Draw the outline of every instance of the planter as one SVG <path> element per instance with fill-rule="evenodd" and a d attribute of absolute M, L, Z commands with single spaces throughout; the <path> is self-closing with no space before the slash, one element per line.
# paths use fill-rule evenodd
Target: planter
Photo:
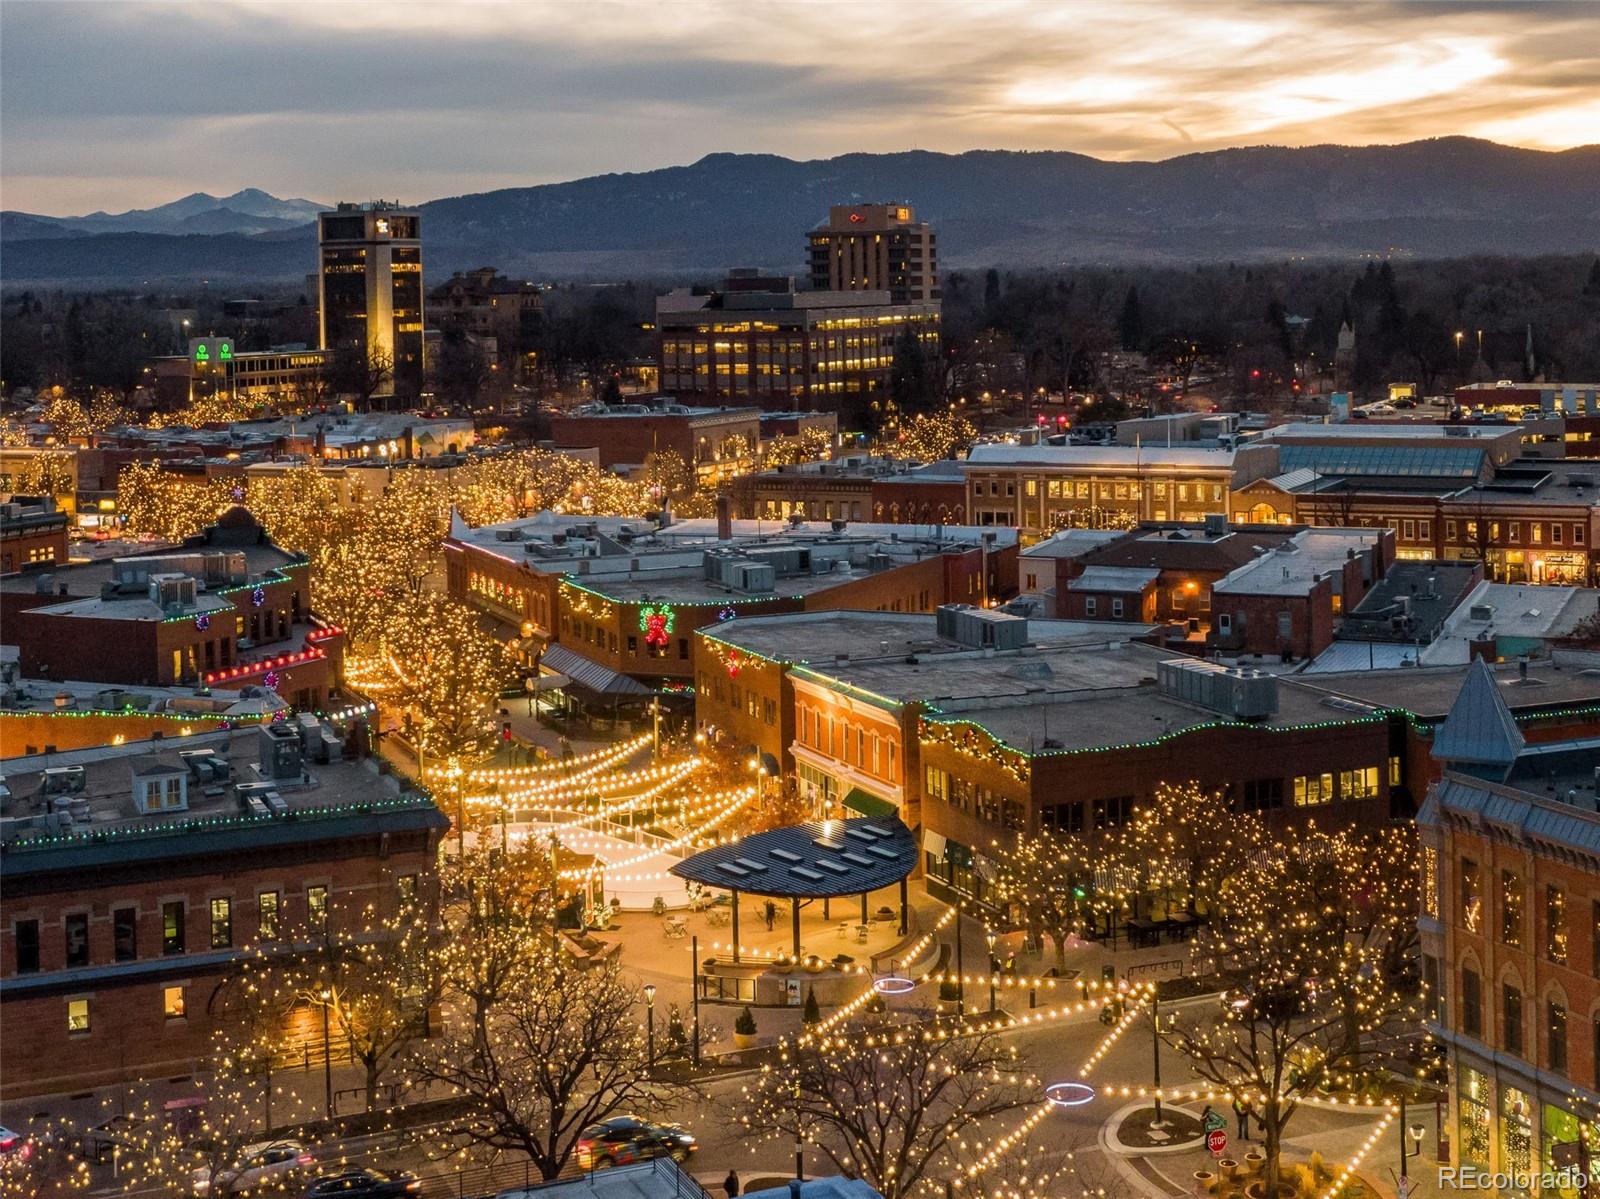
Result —
<path fill-rule="evenodd" d="M 739 1050 L 747 1050 L 754 1047 L 757 1038 L 757 1034 L 749 1034 L 734 1032 L 733 1037 L 735 1047 Z"/>
<path fill-rule="evenodd" d="M 795 964 L 793 959 L 785 955 L 781 955 L 772 959 L 772 967 L 779 971 L 786 972 L 792 970 Z"/>
<path fill-rule="evenodd" d="M 1236 1160 L 1224 1158 L 1217 1162 L 1219 1172 L 1223 1180 L 1232 1183 L 1237 1182 L 1241 1175 L 1239 1164 Z"/>
<path fill-rule="evenodd" d="M 1193 1193 L 1196 1199 L 1208 1199 L 1216 1182 L 1215 1175 L 1208 1171 L 1195 1171 L 1192 1176 L 1193 1182 Z"/>
<path fill-rule="evenodd" d="M 1262 1152 L 1253 1150 L 1244 1155 L 1243 1162 L 1246 1173 L 1252 1176 L 1259 1174 L 1264 1169 L 1265 1157 Z"/>
<path fill-rule="evenodd" d="M 803 968 L 807 973 L 814 974 L 820 974 L 826 967 L 827 963 L 819 957 L 812 955 L 803 960 Z"/>

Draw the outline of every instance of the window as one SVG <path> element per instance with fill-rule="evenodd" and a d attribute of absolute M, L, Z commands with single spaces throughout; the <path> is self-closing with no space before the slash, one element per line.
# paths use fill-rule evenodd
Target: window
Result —
<path fill-rule="evenodd" d="M 1439 962 L 1437 957 L 1427 954 L 1422 954 L 1422 976 L 1427 1004 L 1426 1018 L 1433 1022 L 1442 1023 L 1444 1018 L 1439 980 Z"/>
<path fill-rule="evenodd" d="M 1461 1004 L 1461 1023 L 1463 1032 L 1467 1035 L 1481 1038 L 1483 1028 L 1481 982 L 1478 972 L 1463 966 L 1462 973 Z"/>
<path fill-rule="evenodd" d="M 1041 809 L 1040 822 L 1042 827 L 1060 832 L 1073 834 L 1082 833 L 1084 826 L 1084 805 L 1080 802 L 1055 805 Z"/>
<path fill-rule="evenodd" d="M 1568 1061 L 1567 1054 L 1567 1012 L 1563 1005 L 1550 1000 L 1547 1004 L 1547 1068 L 1559 1073 L 1566 1073 Z"/>
<path fill-rule="evenodd" d="M 322 884 L 307 887 L 307 901 L 308 923 L 313 930 L 326 931 L 328 921 L 328 888 Z"/>
<path fill-rule="evenodd" d="M 39 921 L 35 919 L 18 920 L 14 926 L 15 957 L 16 973 L 25 974 L 38 972 L 40 968 L 40 940 Z"/>
<path fill-rule="evenodd" d="M 1260 811 L 1282 808 L 1284 793 L 1283 780 L 1279 778 L 1245 780 L 1240 808 L 1245 811 Z"/>
<path fill-rule="evenodd" d="M 277 890 L 259 893 L 257 902 L 258 924 L 258 939 L 271 940 L 278 938 L 280 923 L 280 896 Z"/>
<path fill-rule="evenodd" d="M 1558 545 L 1563 543 L 1563 526 L 1557 523 L 1551 523 L 1551 543 Z"/>
<path fill-rule="evenodd" d="M 1377 767 L 1368 767 L 1339 772 L 1339 789 L 1341 797 L 1347 800 L 1375 798 L 1379 793 L 1379 772 Z"/>
<path fill-rule="evenodd" d="M 1534 544 L 1541 544 L 1543 540 L 1543 524 L 1535 522 L 1530 525 L 1531 533 L 1531 542 Z"/>
<path fill-rule="evenodd" d="M 1548 885 L 1546 891 L 1545 917 L 1546 933 L 1546 956 L 1553 964 L 1566 965 L 1568 957 L 1568 934 L 1566 914 L 1566 899 L 1564 890 L 1560 886 Z"/>
<path fill-rule="evenodd" d="M 89 917 L 87 913 L 67 914 L 64 920 L 64 937 L 65 965 L 70 968 L 89 965 Z"/>
<path fill-rule="evenodd" d="M 1093 800 L 1093 809 L 1094 829 L 1099 830 L 1123 826 L 1129 823 L 1132 817 L 1133 801 L 1131 796 L 1105 798 Z"/>
<path fill-rule="evenodd" d="M 1419 539 L 1425 541 L 1431 540 L 1432 536 L 1431 527 L 1431 520 L 1419 520 Z"/>
<path fill-rule="evenodd" d="M 90 1030 L 90 1007 L 88 998 L 67 1000 L 67 1025 L 69 1034 L 87 1034 Z"/>
<path fill-rule="evenodd" d="M 1097 599 L 1094 597 L 1086 597 L 1085 602 L 1085 615 L 1090 618 L 1097 616 Z"/>
<path fill-rule="evenodd" d="M 1277 627 L 1279 640 L 1286 643 L 1293 637 L 1293 620 L 1291 612 L 1285 610 L 1277 612 Z"/>
<path fill-rule="evenodd" d="M 1388 760 L 1388 780 L 1391 788 L 1400 786 L 1403 782 L 1403 765 L 1402 758 L 1398 755 L 1392 755 Z"/>
<path fill-rule="evenodd" d="M 396 881 L 397 896 L 401 906 L 409 906 L 415 903 L 417 895 L 417 876 L 413 874 L 406 874 L 398 877 Z"/>
<path fill-rule="evenodd" d="M 1457 521 L 1448 519 L 1445 523 L 1445 532 L 1446 540 L 1453 543 L 1457 537 Z"/>
<path fill-rule="evenodd" d="M 167 955 L 182 954 L 185 950 L 185 916 L 183 901 L 173 901 L 162 904 L 163 932 L 163 954 Z"/>
<path fill-rule="evenodd" d="M 129 961 L 137 959 L 137 910 L 133 908 L 118 908 L 112 912 L 114 961 Z"/>
<path fill-rule="evenodd" d="M 1402 538 L 1407 541 L 1414 541 L 1416 536 L 1415 529 L 1415 521 L 1410 519 L 1402 520 Z"/>
<path fill-rule="evenodd" d="M 1111 613 L 1113 618 L 1120 619 L 1124 613 L 1124 601 L 1120 598 L 1113 598 L 1111 602 Z"/>
<path fill-rule="evenodd" d="M 1438 852 L 1436 848 L 1424 846 L 1422 850 L 1422 898 L 1424 914 L 1431 918 L 1437 919 L 1439 915 L 1438 891 Z"/>
<path fill-rule="evenodd" d="M 180 985 L 166 986 L 163 990 L 163 1012 L 166 1019 L 171 1020 L 185 1018 L 186 1011 L 185 987 Z"/>
<path fill-rule="evenodd" d="M 1584 526 L 1580 524 L 1574 524 L 1572 527 L 1572 535 L 1571 540 L 1573 545 L 1581 545 L 1585 544 L 1585 537 Z"/>
<path fill-rule="evenodd" d="M 1508 539 L 1511 544 L 1519 544 L 1521 541 L 1521 522 L 1510 522 L 1508 526 Z"/>
<path fill-rule="evenodd" d="M 1231 635 L 1231 616 L 1227 613 L 1217 613 L 1217 628 L 1219 635 L 1226 636 Z"/>
<path fill-rule="evenodd" d="M 1319 774 L 1297 776 L 1293 782 L 1293 802 L 1295 806 L 1312 806 L 1331 802 L 1334 797 L 1334 776 L 1330 771 Z"/>
<path fill-rule="evenodd" d="M 1503 1037 L 1502 1046 L 1507 1052 L 1519 1056 L 1523 1055 L 1523 1023 L 1522 996 L 1519 989 L 1508 983 L 1502 986 Z"/>
<path fill-rule="evenodd" d="M 1514 871 L 1502 871 L 1500 900 L 1501 906 L 1501 941 L 1506 945 L 1514 948 L 1522 946 L 1523 912 L 1523 890 L 1520 878 Z"/>
<path fill-rule="evenodd" d="M 1477 933 L 1481 930 L 1482 900 L 1478 866 L 1473 860 L 1463 858 L 1461 862 L 1460 875 L 1460 914 L 1461 924 L 1470 932 Z"/>
<path fill-rule="evenodd" d="M 232 944 L 232 931 L 231 900 L 227 898 L 213 898 L 210 902 L 210 947 L 214 949 L 229 948 Z"/>

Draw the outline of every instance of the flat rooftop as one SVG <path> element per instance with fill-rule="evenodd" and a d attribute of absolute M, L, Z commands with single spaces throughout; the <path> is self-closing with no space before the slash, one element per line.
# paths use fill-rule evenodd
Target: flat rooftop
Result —
<path fill-rule="evenodd" d="M 735 620 L 699 634 L 765 657 L 791 663 L 820 684 L 855 688 L 893 703 L 927 702 L 935 718 L 972 720 L 1015 748 L 1027 751 L 1100 748 L 1140 741 L 1223 719 L 1214 711 L 1161 695 L 1156 685 L 1159 662 L 1194 658 L 1129 639 L 1150 627 L 1092 622 L 1028 621 L 1029 648 L 987 652 L 937 638 L 934 616 L 859 612 L 826 612 Z M 1402 708 L 1422 719 L 1442 719 L 1456 699 L 1467 673 L 1464 666 L 1412 667 L 1317 674 L 1278 674 L 1278 713 L 1254 727 L 1281 727 L 1322 723 Z M 1514 668 L 1495 671 L 1507 702 L 1514 710 L 1600 702 L 1600 669 L 1591 673 L 1558 662 L 1534 665 L 1523 682 Z"/>
<path fill-rule="evenodd" d="M 968 467 L 979 468 L 1027 465 L 1058 468 L 1157 470 L 1164 468 L 1209 469 L 1221 472 L 1232 472 L 1235 458 L 1235 450 L 1152 446 L 1110 446 L 981 444 L 972 447 L 966 460 Z"/>
<path fill-rule="evenodd" d="M 1291 422 L 1268 428 L 1261 435 L 1264 440 L 1280 441 L 1295 440 L 1385 441 L 1493 441 L 1519 432 L 1516 426 L 1486 426 L 1465 424 L 1405 423 L 1385 423 L 1362 421 L 1349 423 Z"/>
<path fill-rule="evenodd" d="M 237 841 L 259 836 L 275 843 L 316 837 L 316 821 L 346 819 L 369 822 L 376 812 L 417 810 L 431 823 L 445 822 L 431 800 L 394 775 L 378 773 L 377 760 L 334 760 L 323 765 L 307 759 L 300 777 L 273 780 L 260 768 L 262 725 L 248 728 L 6 760 L 4 766 L 3 839 L 7 872 L 15 873 L 37 855 L 80 850 L 88 862 L 134 853 L 149 856 L 188 856 L 201 852 L 200 836 L 218 833 Z M 187 810 L 141 816 L 133 799 L 134 773 L 162 769 L 182 772 L 188 777 Z M 235 784 L 270 782 L 285 806 L 287 815 L 255 815 L 237 798 Z M 190 774 L 179 753 L 206 749 L 228 762 L 230 779 L 202 781 Z M 81 791 L 61 795 L 45 792 L 46 770 L 82 766 L 85 780 Z M 46 817 L 53 807 L 66 807 L 72 816 L 69 828 L 52 829 Z"/>

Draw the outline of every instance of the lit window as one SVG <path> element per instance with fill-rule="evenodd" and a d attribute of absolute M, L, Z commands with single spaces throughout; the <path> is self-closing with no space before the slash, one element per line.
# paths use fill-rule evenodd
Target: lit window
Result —
<path fill-rule="evenodd" d="M 166 1019 L 181 1019 L 185 1017 L 186 1013 L 185 987 L 181 985 L 165 987 L 163 991 L 163 1011 Z"/>
<path fill-rule="evenodd" d="M 1334 797 L 1334 775 L 1330 772 L 1296 777 L 1293 781 L 1293 802 L 1295 806 L 1312 806 L 1331 802 Z"/>
<path fill-rule="evenodd" d="M 318 885 L 307 887 L 307 899 L 308 921 L 312 928 L 320 931 L 326 929 L 328 913 L 328 895 L 326 886 Z"/>
<path fill-rule="evenodd" d="M 1477 933 L 1481 930 L 1482 907 L 1482 897 L 1480 887 L 1479 869 L 1476 863 L 1470 859 L 1463 858 L 1461 862 L 1460 877 L 1461 923 L 1470 932 Z"/>
<path fill-rule="evenodd" d="M 1422 896 L 1425 915 L 1436 919 L 1439 915 L 1438 892 L 1438 851 L 1431 847 L 1423 847 L 1423 865 Z"/>
<path fill-rule="evenodd" d="M 1340 772 L 1340 793 L 1343 799 L 1366 799 L 1376 797 L 1379 793 L 1379 773 L 1377 767 L 1368 767 Z"/>
<path fill-rule="evenodd" d="M 68 999 L 67 1004 L 67 1021 L 69 1033 L 86 1033 L 90 1031 L 90 1004 L 88 999 Z"/>
<path fill-rule="evenodd" d="M 213 898 L 210 904 L 210 946 L 214 949 L 226 948 L 232 946 L 231 900 L 227 898 Z"/>
<path fill-rule="evenodd" d="M 1522 943 L 1523 911 L 1523 890 L 1520 878 L 1515 871 L 1502 871 L 1500 892 L 1501 920 L 1501 942 L 1510 947 L 1520 947 Z"/>
<path fill-rule="evenodd" d="M 275 891 L 261 893 L 258 897 L 258 938 L 265 940 L 275 939 L 278 935 L 280 906 L 279 893 Z"/>
<path fill-rule="evenodd" d="M 1568 935 L 1565 893 L 1561 887 L 1550 885 L 1547 889 L 1545 910 L 1546 934 L 1546 955 L 1551 962 L 1560 965 L 1565 965 L 1568 957 Z"/>

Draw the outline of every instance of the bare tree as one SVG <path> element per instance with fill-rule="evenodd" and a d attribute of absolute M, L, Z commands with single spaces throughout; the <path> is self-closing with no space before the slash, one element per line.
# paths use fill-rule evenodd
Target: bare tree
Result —
<path fill-rule="evenodd" d="M 680 1087 L 653 1077 L 637 1010 L 638 994 L 612 963 L 582 969 L 555 945 L 549 904 L 532 899 L 528 889 L 539 881 L 535 854 L 477 854 L 456 880 L 460 901 L 452 907 L 450 935 L 443 957 L 444 998 L 451 1015 L 443 1035 L 418 1045 L 412 1057 L 412 1078 L 421 1084 L 441 1084 L 474 1100 L 479 1114 L 466 1130 L 470 1145 L 494 1151 L 524 1152 L 544 1179 L 554 1179 L 570 1161 L 582 1130 L 619 1112 L 660 1107 Z"/>
<path fill-rule="evenodd" d="M 740 1098 L 734 1117 L 754 1135 L 814 1144 L 841 1173 L 862 1178 L 888 1199 L 901 1199 L 916 1192 L 921 1181 L 956 1169 L 961 1143 L 983 1123 L 1025 1105 L 1032 1097 L 1016 1074 L 1015 1053 L 990 1032 L 945 1039 L 868 1016 L 789 1050 L 778 1065 L 766 1068 Z"/>

